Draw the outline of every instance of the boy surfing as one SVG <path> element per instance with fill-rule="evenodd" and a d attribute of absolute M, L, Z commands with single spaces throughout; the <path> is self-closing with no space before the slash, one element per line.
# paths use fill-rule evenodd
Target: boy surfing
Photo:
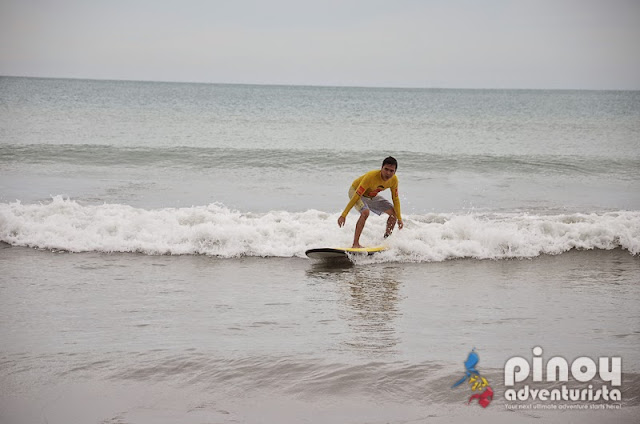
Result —
<path fill-rule="evenodd" d="M 397 160 L 392 157 L 386 157 L 383 162 L 381 169 L 368 172 L 354 180 L 349 190 L 349 196 L 350 200 L 338 220 L 339 227 L 344 226 L 347 214 L 355 206 L 360 213 L 355 229 L 353 248 L 363 248 L 359 243 L 359 239 L 371 210 L 378 215 L 385 213 L 389 215 L 384 238 L 389 237 L 397 221 L 399 230 L 403 228 L 403 223 L 400 210 L 400 202 L 398 194 L 398 179 L 395 174 L 397 170 Z M 391 189 L 393 204 L 377 194 L 387 188 Z"/>

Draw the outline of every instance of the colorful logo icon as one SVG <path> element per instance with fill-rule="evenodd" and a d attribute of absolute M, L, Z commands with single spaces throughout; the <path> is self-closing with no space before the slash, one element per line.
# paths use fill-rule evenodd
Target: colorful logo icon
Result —
<path fill-rule="evenodd" d="M 485 409 L 491 402 L 493 398 L 493 391 L 485 377 L 482 377 L 476 367 L 479 361 L 479 355 L 476 353 L 474 348 L 469 354 L 466 361 L 464 362 L 465 370 L 465 376 L 455 383 L 452 388 L 456 387 L 467 381 L 472 391 L 477 391 L 479 392 L 474 394 L 468 399 L 468 404 L 470 404 L 472 400 L 477 399 L 479 404 Z M 483 388 L 485 390 L 480 392 Z"/>

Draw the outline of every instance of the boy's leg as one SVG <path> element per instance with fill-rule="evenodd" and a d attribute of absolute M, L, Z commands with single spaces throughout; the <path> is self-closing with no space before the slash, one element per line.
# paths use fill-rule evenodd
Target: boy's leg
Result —
<path fill-rule="evenodd" d="M 383 238 L 387 238 L 392 232 L 394 228 L 397 221 L 395 210 L 392 208 L 385 211 L 385 213 L 389 215 L 387 222 L 386 230 Z"/>
<path fill-rule="evenodd" d="M 359 244 L 359 239 L 364 227 L 370 212 L 366 207 L 361 210 L 361 214 L 356 224 L 353 246 L 351 246 L 355 248 L 364 247 Z"/>

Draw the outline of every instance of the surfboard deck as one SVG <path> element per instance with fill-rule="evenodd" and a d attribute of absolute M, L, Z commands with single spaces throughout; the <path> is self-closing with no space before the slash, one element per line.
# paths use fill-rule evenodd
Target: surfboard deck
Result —
<path fill-rule="evenodd" d="M 327 248 L 322 248 L 308 249 L 305 253 L 309 258 L 316 259 L 324 259 L 347 258 L 349 254 L 370 255 L 386 250 L 386 247 L 382 246 L 375 246 L 377 247 L 354 248 L 347 247 Z"/>

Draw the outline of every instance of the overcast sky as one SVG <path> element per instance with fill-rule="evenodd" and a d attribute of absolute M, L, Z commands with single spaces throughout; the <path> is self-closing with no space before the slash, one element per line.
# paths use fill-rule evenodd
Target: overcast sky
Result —
<path fill-rule="evenodd" d="M 229 83 L 471 88 L 527 88 L 640 89 L 640 0 L 324 0 L 320 1 L 286 0 L 175 0 L 0 0 L 0 75 Z"/>

